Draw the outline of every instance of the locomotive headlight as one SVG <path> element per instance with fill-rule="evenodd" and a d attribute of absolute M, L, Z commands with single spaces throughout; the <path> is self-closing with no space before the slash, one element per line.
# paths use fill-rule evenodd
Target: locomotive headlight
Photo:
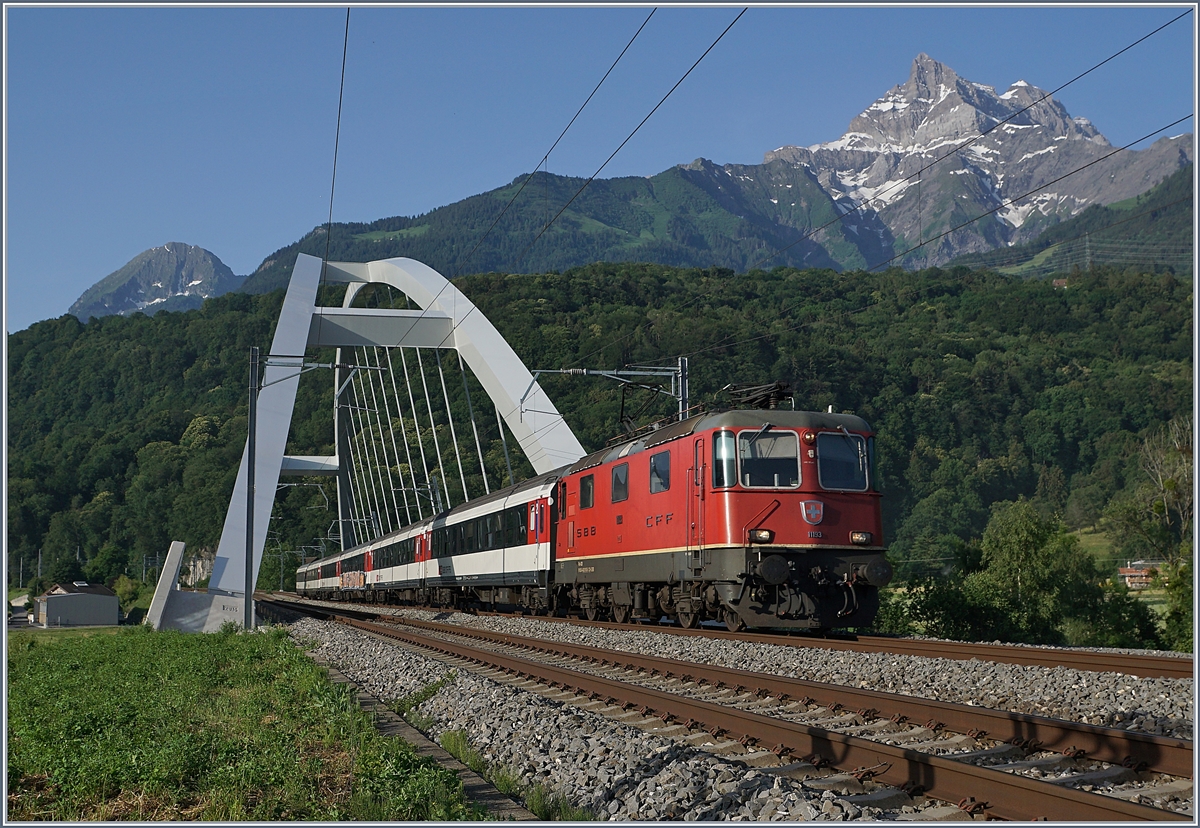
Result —
<path fill-rule="evenodd" d="M 815 443 L 816 437 L 816 433 L 809 431 L 805 431 L 802 435 L 802 439 L 806 445 L 811 445 Z"/>
<path fill-rule="evenodd" d="M 749 531 L 749 538 L 751 543 L 769 543 L 773 540 L 774 533 L 772 530 L 766 529 L 754 529 Z"/>
<path fill-rule="evenodd" d="M 861 545 L 869 545 L 872 540 L 872 533 L 856 531 L 850 533 L 850 540 L 852 544 Z"/>

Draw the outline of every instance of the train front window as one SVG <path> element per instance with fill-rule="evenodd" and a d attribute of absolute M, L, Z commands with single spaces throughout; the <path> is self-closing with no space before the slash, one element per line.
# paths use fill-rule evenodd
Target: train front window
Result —
<path fill-rule="evenodd" d="M 838 432 L 823 432 L 817 435 L 818 473 L 821 488 L 828 490 L 865 491 L 868 486 L 868 475 L 869 465 L 867 444 L 863 437 L 844 431 Z"/>
<path fill-rule="evenodd" d="M 733 431 L 719 431 L 714 435 L 713 444 L 713 487 L 718 488 L 734 486 L 737 482 L 735 437 Z"/>
<path fill-rule="evenodd" d="M 738 434 L 738 453 L 742 485 L 749 487 L 796 488 L 800 484 L 799 443 L 797 435 L 793 432 L 771 432 L 769 424 L 756 431 L 743 431 Z"/>

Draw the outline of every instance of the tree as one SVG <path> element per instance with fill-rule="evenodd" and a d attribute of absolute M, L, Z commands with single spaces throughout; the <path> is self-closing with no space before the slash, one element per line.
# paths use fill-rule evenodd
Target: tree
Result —
<path fill-rule="evenodd" d="M 89 582 L 107 584 L 123 573 L 128 563 L 127 553 L 115 544 L 109 543 L 103 546 L 97 554 L 87 561 L 83 569 L 84 574 Z"/>
<path fill-rule="evenodd" d="M 1142 481 L 1133 492 L 1113 499 L 1105 511 L 1105 521 L 1117 540 L 1124 545 L 1148 550 L 1153 556 L 1165 561 L 1167 571 L 1177 572 L 1191 552 L 1190 536 L 1193 517 L 1192 415 L 1184 415 L 1175 418 L 1143 440 L 1139 452 Z"/>
<path fill-rule="evenodd" d="M 1121 586 L 1104 582 L 1092 557 L 1080 548 L 1078 540 L 1059 524 L 1046 518 L 1032 502 L 1020 498 L 1016 503 L 997 504 L 982 537 L 978 568 L 941 579 L 928 579 L 911 589 L 909 603 L 912 619 L 929 635 L 970 640 L 999 640 L 1024 643 L 1138 647 L 1158 646 L 1158 633 L 1151 610 Z"/>
<path fill-rule="evenodd" d="M 59 554 L 59 555 L 51 560 L 47 569 L 47 580 L 52 584 L 67 584 L 84 579 L 83 568 L 80 562 L 76 560 L 74 551 Z"/>

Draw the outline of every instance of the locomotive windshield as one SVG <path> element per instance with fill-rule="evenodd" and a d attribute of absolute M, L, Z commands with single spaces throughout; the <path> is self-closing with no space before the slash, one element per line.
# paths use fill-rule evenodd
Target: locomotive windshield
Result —
<path fill-rule="evenodd" d="M 821 487 L 827 490 L 866 491 L 868 484 L 868 451 L 866 441 L 863 437 L 847 433 L 848 432 L 822 432 L 817 435 L 818 476 Z"/>
<path fill-rule="evenodd" d="M 797 487 L 800 481 L 799 468 L 799 444 L 797 435 L 793 432 L 770 432 L 769 425 L 757 431 L 743 431 L 738 434 L 738 450 L 742 485 L 749 487 Z"/>

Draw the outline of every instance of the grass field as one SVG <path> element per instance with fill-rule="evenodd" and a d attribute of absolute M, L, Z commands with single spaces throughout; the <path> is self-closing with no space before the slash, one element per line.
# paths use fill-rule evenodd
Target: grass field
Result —
<path fill-rule="evenodd" d="M 252 634 L 186 635 L 138 627 L 126 629 L 16 632 L 8 637 L 8 818 L 15 820 L 434 820 L 481 819 L 487 816 L 464 802 L 460 782 L 452 772 L 416 755 L 404 742 L 380 736 L 345 688 L 337 687 L 279 629 Z"/>

